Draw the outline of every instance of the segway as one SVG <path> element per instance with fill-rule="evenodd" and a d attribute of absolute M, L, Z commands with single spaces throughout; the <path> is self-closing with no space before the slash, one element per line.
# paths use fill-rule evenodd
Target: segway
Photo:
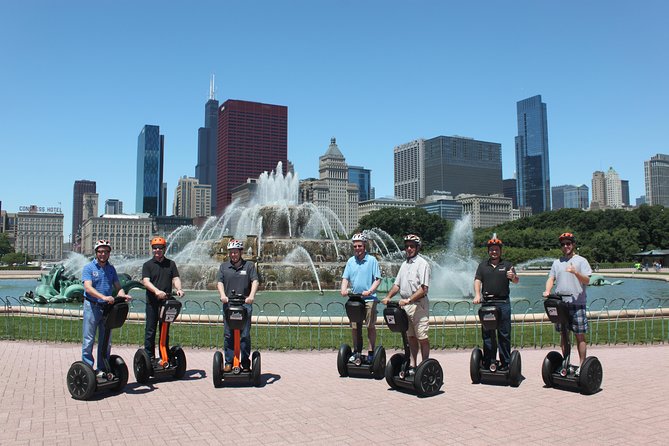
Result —
<path fill-rule="evenodd" d="M 362 327 L 366 314 L 366 309 L 365 302 L 362 296 L 358 294 L 349 294 L 349 298 L 345 305 L 347 315 L 351 323 L 355 325 L 357 333 L 353 353 L 350 346 L 346 344 L 341 345 L 338 353 L 337 362 L 338 373 L 342 377 L 352 376 L 361 377 L 372 377 L 378 380 L 382 379 L 384 376 L 386 357 L 385 349 L 381 346 L 377 346 L 374 350 L 372 360 L 366 355 L 362 355 L 363 342 Z"/>
<path fill-rule="evenodd" d="M 169 347 L 169 334 L 170 326 L 176 319 L 181 311 L 182 303 L 175 299 L 170 299 L 160 306 L 159 317 L 160 328 L 159 345 L 160 357 L 152 360 L 145 348 L 138 349 L 134 357 L 133 365 L 134 373 L 137 382 L 141 384 L 146 384 L 150 377 L 161 378 L 171 378 L 182 379 L 185 374 L 187 365 L 185 353 L 180 346 Z"/>
<path fill-rule="evenodd" d="M 561 337 L 566 355 L 564 359 L 558 351 L 550 351 L 544 360 L 542 368 L 542 377 L 546 386 L 579 391 L 587 395 L 595 393 L 600 389 L 603 376 L 602 365 L 596 356 L 587 356 L 580 369 L 570 364 L 571 343 L 568 328 L 572 323 L 567 303 L 563 301 L 563 295 L 551 294 L 544 301 L 545 310 L 551 322 L 561 324 Z"/>
<path fill-rule="evenodd" d="M 224 354 L 219 351 L 216 351 L 213 358 L 213 381 L 216 388 L 222 387 L 224 382 L 230 383 L 251 384 L 257 387 L 260 386 L 261 368 L 261 354 L 257 351 L 253 351 L 251 359 L 251 369 L 247 371 L 243 370 L 241 364 L 241 350 L 240 346 L 241 334 L 249 317 L 247 310 L 244 306 L 245 297 L 241 295 L 235 295 L 233 290 L 229 299 L 228 305 L 224 315 L 225 320 L 225 324 L 229 324 L 230 329 L 232 330 L 234 343 L 234 354 L 231 372 L 224 372 Z"/>
<path fill-rule="evenodd" d="M 470 361 L 470 376 L 473 384 L 477 384 L 481 383 L 488 384 L 509 385 L 512 387 L 519 387 L 521 380 L 521 358 L 520 353 L 516 350 L 511 351 L 510 362 L 507 370 L 500 370 L 500 361 L 493 357 L 490 364 L 484 364 L 483 352 L 480 348 L 476 347 L 472 351 Z M 486 299 L 478 312 L 480 322 L 482 326 L 482 330 L 489 331 L 496 331 L 498 327 L 501 316 L 501 311 L 498 305 L 508 302 L 505 300 L 498 300 L 492 297 Z M 497 333 L 493 333 L 491 336 L 493 352 L 498 350 Z"/>
<path fill-rule="evenodd" d="M 105 330 L 103 330 L 102 337 L 98 341 L 99 345 L 103 346 L 104 354 L 97 358 L 105 372 L 104 376 L 97 377 L 94 368 L 82 361 L 78 361 L 72 364 L 67 373 L 67 386 L 72 398 L 79 400 L 89 400 L 96 392 L 107 391 L 119 392 L 126 386 L 128 379 L 128 367 L 119 355 L 109 355 L 108 347 L 112 329 L 119 328 L 124 324 L 129 310 L 129 306 L 124 297 L 115 297 L 114 304 L 106 306 L 103 317 Z"/>
<path fill-rule="evenodd" d="M 385 377 L 388 384 L 392 389 L 400 388 L 416 392 L 420 396 L 431 396 L 437 394 L 443 384 L 443 371 L 438 361 L 431 358 L 425 359 L 415 369 L 410 367 L 410 351 L 407 333 L 409 322 L 408 317 L 404 309 L 396 302 L 390 301 L 383 312 L 384 320 L 391 331 L 401 333 L 404 347 L 404 353 L 395 353 L 388 362 L 385 369 Z"/>

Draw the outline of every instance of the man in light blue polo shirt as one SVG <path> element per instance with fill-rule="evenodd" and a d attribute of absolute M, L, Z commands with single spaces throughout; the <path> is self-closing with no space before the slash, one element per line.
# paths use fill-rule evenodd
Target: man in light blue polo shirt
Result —
<path fill-rule="evenodd" d="M 367 238 L 361 233 L 357 233 L 352 236 L 354 255 L 348 260 L 343 273 L 340 292 L 342 296 L 347 297 L 350 289 L 350 293 L 362 295 L 365 301 L 366 313 L 364 324 L 366 325 L 369 344 L 368 343 L 369 350 L 367 358 L 368 362 L 372 363 L 376 339 L 376 330 L 375 325 L 377 313 L 377 306 L 378 300 L 376 296 L 376 290 L 380 284 L 381 280 L 381 273 L 379 264 L 376 258 L 366 252 Z M 354 346 L 356 342 L 358 328 L 356 323 L 352 323 L 352 334 Z"/>

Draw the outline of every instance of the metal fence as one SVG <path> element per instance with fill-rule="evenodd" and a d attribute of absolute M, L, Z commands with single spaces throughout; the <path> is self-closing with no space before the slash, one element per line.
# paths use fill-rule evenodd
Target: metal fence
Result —
<path fill-rule="evenodd" d="M 296 302 L 282 303 L 267 302 L 262 304 L 254 304 L 252 334 L 254 346 L 263 349 L 335 349 L 342 343 L 351 343 L 351 333 L 343 302 L 332 302 L 324 305 L 312 302 Z M 594 299 L 587 307 L 590 326 L 588 340 L 590 344 L 644 344 L 669 342 L 669 300 L 656 298 L 613 299 Z M 0 339 L 20 339 L 47 342 L 81 342 L 83 304 L 73 308 L 64 308 L 62 304 L 40 305 L 28 305 L 13 297 L 0 298 Z M 433 348 L 468 348 L 480 343 L 480 326 L 477 314 L 478 306 L 464 301 L 434 301 L 430 309 L 430 340 Z M 224 340 L 221 304 L 217 301 L 200 302 L 184 299 L 182 313 L 171 330 L 171 341 L 189 347 L 222 348 Z M 516 347 L 540 347 L 559 344 L 559 335 L 548 321 L 543 309 L 543 298 L 533 301 L 521 299 L 512 301 L 513 326 L 511 343 Z M 143 313 L 145 302 L 141 299 L 134 299 L 131 303 L 129 318 L 125 325 L 113 333 L 114 343 L 142 345 L 144 333 Z M 401 336 L 388 330 L 383 321 L 380 310 L 377 320 L 377 342 L 387 348 L 401 348 Z"/>

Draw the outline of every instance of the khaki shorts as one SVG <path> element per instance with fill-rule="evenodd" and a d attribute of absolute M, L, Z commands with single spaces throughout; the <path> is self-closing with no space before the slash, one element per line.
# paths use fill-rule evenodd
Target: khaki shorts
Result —
<path fill-rule="evenodd" d="M 364 322 L 365 327 L 369 328 L 375 325 L 377 316 L 377 305 L 378 301 L 374 300 L 366 300 L 365 302 L 366 314 Z M 350 326 L 354 329 L 358 328 L 357 327 L 357 323 L 352 322 Z"/>
<path fill-rule="evenodd" d="M 403 307 L 407 314 L 409 319 L 409 326 L 407 332 L 407 336 L 411 337 L 415 337 L 421 340 L 428 338 L 429 316 L 429 305 L 428 298 L 426 297 L 420 299 L 417 303 L 408 304 Z"/>

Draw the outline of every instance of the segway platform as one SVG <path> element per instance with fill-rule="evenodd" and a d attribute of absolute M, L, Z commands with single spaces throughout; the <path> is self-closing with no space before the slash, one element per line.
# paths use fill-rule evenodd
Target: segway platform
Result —
<path fill-rule="evenodd" d="M 171 378 L 182 379 L 185 375 L 187 364 L 186 357 L 183 349 L 179 346 L 169 347 L 169 334 L 170 326 L 177 318 L 180 313 L 182 306 L 181 302 L 175 299 L 171 299 L 166 301 L 160 308 L 159 316 L 160 326 L 159 347 L 160 357 L 152 361 L 147 351 L 143 348 L 138 349 L 134 357 L 133 366 L 135 377 L 138 383 L 143 384 L 147 383 L 150 377 L 161 378 Z"/>
<path fill-rule="evenodd" d="M 470 376 L 473 384 L 477 384 L 482 383 L 487 384 L 508 385 L 512 387 L 518 387 L 522 379 L 521 362 L 521 358 L 520 354 L 516 349 L 511 352 L 510 362 L 507 370 L 500 370 L 500 363 L 496 358 L 490 363 L 488 367 L 484 363 L 483 353 L 480 348 L 476 347 L 472 350 L 470 361 Z M 496 301 L 492 299 L 485 302 L 480 308 L 478 312 L 480 322 L 483 330 L 490 331 L 497 330 L 501 316 L 501 312 L 498 303 L 506 303 L 506 301 Z M 497 333 L 492 337 L 494 350 L 497 350 Z"/>
<path fill-rule="evenodd" d="M 587 356 L 580 368 L 570 364 L 571 343 L 568 328 L 571 324 L 571 320 L 568 305 L 563 300 L 563 295 L 551 294 L 544 301 L 545 310 L 551 322 L 561 324 L 561 337 L 564 342 L 566 357 L 562 356 L 561 352 L 553 351 L 549 352 L 544 360 L 542 367 L 542 376 L 545 386 L 577 391 L 587 395 L 592 394 L 600 390 L 603 377 L 602 365 L 596 356 Z"/>
<path fill-rule="evenodd" d="M 98 363 L 103 364 L 106 372 L 103 376 L 97 377 L 95 371 L 89 364 L 82 361 L 78 361 L 72 364 L 68 371 L 66 378 L 67 386 L 72 398 L 79 400 L 88 400 L 96 393 L 104 391 L 121 392 L 128 382 L 128 367 L 119 355 L 111 355 L 107 358 L 108 351 L 103 358 L 97 358 Z M 124 324 L 130 308 L 124 297 L 115 297 L 115 303 L 104 309 L 105 328 L 102 339 L 98 339 L 99 345 L 106 346 L 112 329 L 119 328 Z"/>
<path fill-rule="evenodd" d="M 362 296 L 357 294 L 350 294 L 345 306 L 348 318 L 356 328 L 356 344 L 353 349 L 347 344 L 341 344 L 337 358 L 337 366 L 340 377 L 372 377 L 378 380 L 383 379 L 385 372 L 386 355 L 385 350 L 382 346 L 377 346 L 374 350 L 371 362 L 368 356 L 362 354 L 362 346 L 363 342 L 362 327 L 366 314 L 366 309 L 365 302 Z"/>
<path fill-rule="evenodd" d="M 260 386 L 261 370 L 261 354 L 257 351 L 253 352 L 250 359 L 251 363 L 250 369 L 246 371 L 241 367 L 241 351 L 240 347 L 241 333 L 249 317 L 248 311 L 244 306 L 245 296 L 237 295 L 230 298 L 224 315 L 225 321 L 229 326 L 232 331 L 234 342 L 234 356 L 231 371 L 226 373 L 224 370 L 225 361 L 223 352 L 216 351 L 213 358 L 213 363 L 212 374 L 214 386 L 219 388 L 226 384 L 249 384 L 258 387 Z"/>
<path fill-rule="evenodd" d="M 390 301 L 383 312 L 385 322 L 391 331 L 401 333 L 404 347 L 404 353 L 395 353 L 386 364 L 385 373 L 386 382 L 393 389 L 402 389 L 414 392 L 420 396 L 431 396 L 437 394 L 443 384 L 443 370 L 437 360 L 429 358 L 421 362 L 415 369 L 410 366 L 411 356 L 406 332 L 409 324 L 408 317 L 404 309 L 400 307 L 398 303 Z"/>

